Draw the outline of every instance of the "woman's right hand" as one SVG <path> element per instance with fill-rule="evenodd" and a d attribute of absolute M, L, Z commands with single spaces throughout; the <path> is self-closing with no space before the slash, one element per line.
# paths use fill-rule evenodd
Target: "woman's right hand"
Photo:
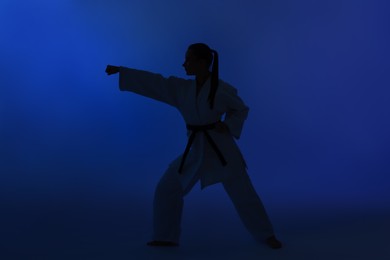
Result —
<path fill-rule="evenodd" d="M 105 72 L 109 75 L 115 74 L 119 72 L 120 67 L 119 66 L 107 65 Z"/>

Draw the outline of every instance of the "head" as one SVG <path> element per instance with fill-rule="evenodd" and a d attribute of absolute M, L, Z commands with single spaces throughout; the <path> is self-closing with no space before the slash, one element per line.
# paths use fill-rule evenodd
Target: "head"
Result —
<path fill-rule="evenodd" d="M 183 65 L 186 71 L 187 75 L 197 75 L 204 74 L 209 71 L 211 65 L 212 63 L 211 82 L 211 87 L 209 95 L 210 107 L 213 108 L 215 95 L 218 87 L 219 78 L 218 73 L 218 53 L 214 50 L 210 49 L 210 47 L 203 43 L 196 43 L 190 45 L 187 50 L 184 64 Z"/>
<path fill-rule="evenodd" d="M 183 63 L 183 67 L 185 68 L 187 75 L 196 75 L 200 73 L 204 73 L 209 71 L 211 65 L 213 60 L 213 51 L 206 44 L 202 43 L 197 43 L 190 45 L 187 50 L 185 57 L 185 62 Z"/>

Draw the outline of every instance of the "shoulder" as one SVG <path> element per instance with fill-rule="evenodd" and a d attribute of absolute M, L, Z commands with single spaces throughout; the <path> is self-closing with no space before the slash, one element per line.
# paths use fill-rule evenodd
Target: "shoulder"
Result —
<path fill-rule="evenodd" d="M 237 90 L 237 89 L 230 84 L 220 79 L 218 87 L 220 94 L 231 95 L 236 95 L 238 91 Z"/>

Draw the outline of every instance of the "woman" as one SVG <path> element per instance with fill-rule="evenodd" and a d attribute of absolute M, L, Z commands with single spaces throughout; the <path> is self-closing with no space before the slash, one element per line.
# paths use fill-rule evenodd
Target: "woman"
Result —
<path fill-rule="evenodd" d="M 183 206 L 183 198 L 200 179 L 202 189 L 212 184 L 221 182 L 232 201 L 243 223 L 256 240 L 267 243 L 271 248 L 282 248 L 281 244 L 275 237 L 272 225 L 268 217 L 261 201 L 253 187 L 246 171 L 246 164 L 238 147 L 233 138 L 239 139 L 243 125 L 249 109 L 237 95 L 237 90 L 218 78 L 218 53 L 203 43 L 197 43 L 189 46 L 185 58 L 184 67 L 187 75 L 195 76 L 195 80 L 187 80 L 175 77 L 165 78 L 158 74 L 119 66 L 108 65 L 105 72 L 109 75 L 119 73 L 119 86 L 121 91 L 129 91 L 166 103 L 178 109 L 186 122 L 188 138 L 188 142 L 184 153 L 171 163 L 156 187 L 153 205 L 153 217 L 154 229 L 153 240 L 146 244 L 153 246 L 178 246 L 181 230 L 180 226 Z M 208 70 L 212 64 L 212 71 Z"/>

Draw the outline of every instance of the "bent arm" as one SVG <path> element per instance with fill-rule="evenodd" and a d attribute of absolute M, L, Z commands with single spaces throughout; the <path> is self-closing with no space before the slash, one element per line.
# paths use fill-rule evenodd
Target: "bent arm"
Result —
<path fill-rule="evenodd" d="M 225 116 L 224 123 L 227 125 L 230 132 L 236 139 L 240 138 L 243 126 L 246 119 L 248 115 L 249 109 L 242 100 L 237 94 L 237 90 L 232 87 L 227 87 L 223 92 L 224 99 L 226 103 L 228 109 Z"/>
<path fill-rule="evenodd" d="M 119 87 L 121 91 L 130 91 L 143 96 L 151 98 L 155 100 L 163 102 L 175 107 L 177 107 L 180 88 L 184 83 L 185 85 L 186 80 L 180 78 L 174 77 L 165 78 L 162 75 L 146 71 L 129 68 L 121 66 L 119 69 Z"/>

